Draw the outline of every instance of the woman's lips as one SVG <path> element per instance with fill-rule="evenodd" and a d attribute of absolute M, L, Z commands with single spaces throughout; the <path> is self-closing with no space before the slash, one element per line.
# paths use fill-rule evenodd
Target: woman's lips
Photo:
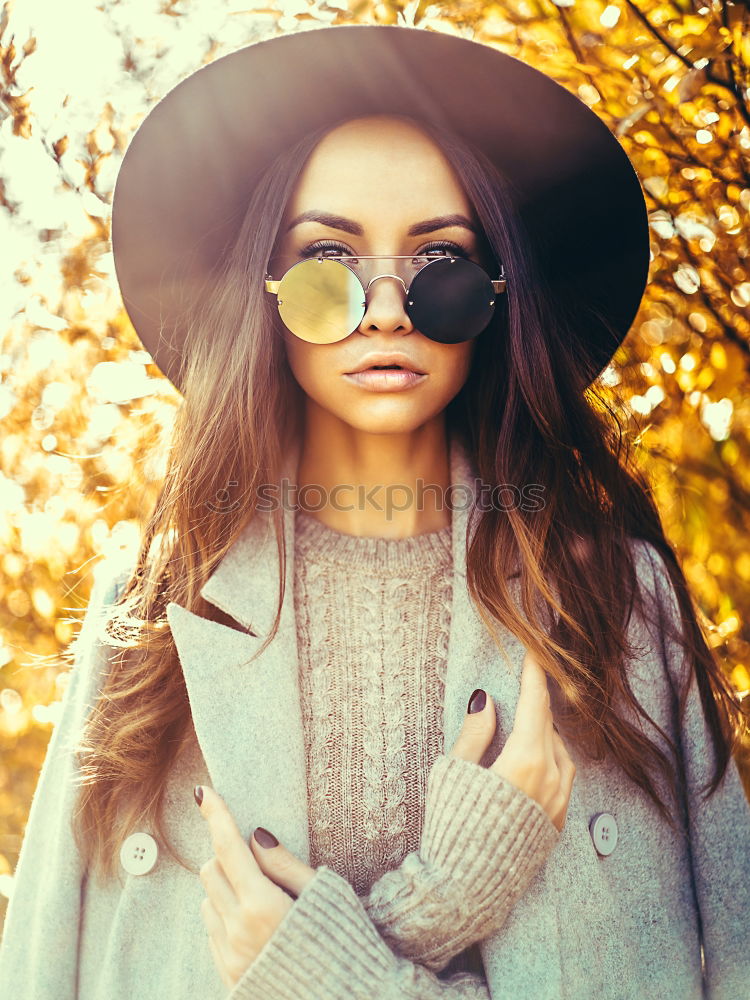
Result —
<path fill-rule="evenodd" d="M 395 391 L 410 388 L 422 382 L 428 376 L 406 369 L 375 369 L 371 368 L 363 371 L 345 374 L 344 377 L 363 388 L 378 391 Z"/>

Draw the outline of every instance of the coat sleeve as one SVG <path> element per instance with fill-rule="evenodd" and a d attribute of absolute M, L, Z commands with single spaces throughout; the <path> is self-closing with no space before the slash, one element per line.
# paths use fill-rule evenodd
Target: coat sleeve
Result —
<path fill-rule="evenodd" d="M 360 997 L 485 1000 L 491 998 L 485 977 L 464 971 L 442 980 L 436 974 L 455 954 L 499 928 L 535 873 L 561 836 L 541 805 L 491 770 L 447 755 L 439 755 L 430 773 L 420 849 L 407 856 L 400 867 L 380 878 L 364 900 L 355 894 L 349 883 L 326 865 L 321 865 L 269 941 L 230 993 L 230 1000 L 248 1000 L 259 995 L 269 1000 L 291 1000 L 303 995 L 310 1000 L 348 1000 Z"/>
<path fill-rule="evenodd" d="M 750 949 L 747 944 L 750 925 L 750 807 L 735 760 L 731 758 L 722 782 L 712 796 L 705 800 L 702 793 L 714 773 L 715 758 L 711 739 L 695 677 L 680 646 L 671 635 L 673 629 L 679 630 L 679 607 L 673 586 L 661 557 L 649 546 L 661 622 L 662 655 L 674 693 L 676 703 L 689 669 L 691 680 L 683 718 L 677 721 L 677 734 L 686 791 L 684 806 L 691 861 L 691 876 L 701 929 L 706 996 L 711 1000 L 733 1000 L 746 995 L 750 981 Z"/>
<path fill-rule="evenodd" d="M 109 564 L 100 564 L 82 625 L 70 649 L 74 659 L 69 682 L 63 695 L 60 718 L 53 731 L 33 797 L 14 876 L 0 944 L 0 996 L 21 1000 L 75 1000 L 77 989 L 77 962 L 81 896 L 82 864 L 70 826 L 77 793 L 74 781 L 78 766 L 73 752 L 89 710 L 95 699 L 108 661 L 108 647 L 97 639 L 102 610 L 113 601 L 123 579 L 121 566 L 117 570 Z"/>

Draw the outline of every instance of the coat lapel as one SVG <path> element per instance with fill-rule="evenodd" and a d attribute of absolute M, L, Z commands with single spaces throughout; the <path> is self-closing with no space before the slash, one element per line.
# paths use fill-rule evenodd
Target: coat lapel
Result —
<path fill-rule="evenodd" d="M 248 838 L 256 825 L 267 826 L 295 855 L 309 861 L 306 773 L 298 675 L 298 658 L 294 604 L 294 510 L 283 510 L 287 560 L 285 590 L 278 633 L 257 659 L 247 662 L 259 650 L 272 625 L 278 598 L 280 571 L 272 518 L 267 512 L 255 515 L 201 589 L 201 596 L 255 635 L 204 618 L 174 602 L 168 603 L 166 611 L 185 678 L 196 735 L 214 788 L 223 796 L 242 834 Z M 511 730 L 518 696 L 523 647 L 509 632 L 501 630 L 508 662 L 499 654 L 466 589 L 465 549 L 469 510 L 476 497 L 476 474 L 461 443 L 453 436 L 449 444 L 454 506 L 452 516 L 453 586 L 451 627 L 447 659 L 444 710 L 444 749 L 450 750 L 461 728 L 469 695 L 478 686 L 490 691 L 498 710 L 497 732 L 487 759 L 493 761 Z M 285 479 L 296 486 L 299 451 L 298 444 L 290 453 L 284 472 Z"/>
<path fill-rule="evenodd" d="M 297 647 L 293 600 L 294 546 L 294 512 L 283 511 L 287 561 L 286 585 L 279 628 L 273 640 L 255 660 L 247 662 L 257 653 L 272 626 L 279 592 L 280 570 L 272 516 L 262 512 L 255 515 L 200 590 L 202 596 L 255 635 L 204 618 L 172 601 L 166 607 L 167 616 L 184 674 L 196 736 L 214 788 L 222 796 L 246 839 L 257 825 L 267 826 L 297 856 L 309 861 L 306 778 L 302 722 L 297 673 Z M 283 476 L 296 484 L 297 448 L 291 454 Z"/>

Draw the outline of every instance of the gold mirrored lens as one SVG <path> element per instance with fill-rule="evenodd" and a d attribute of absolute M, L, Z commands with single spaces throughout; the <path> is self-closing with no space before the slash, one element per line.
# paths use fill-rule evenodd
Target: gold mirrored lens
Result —
<path fill-rule="evenodd" d="M 290 331 L 305 341 L 317 344 L 334 343 L 345 338 L 360 325 L 366 309 L 364 290 L 356 274 L 341 262 L 325 258 L 300 261 L 287 271 L 280 283 L 278 293 L 278 305 L 281 318 Z"/>

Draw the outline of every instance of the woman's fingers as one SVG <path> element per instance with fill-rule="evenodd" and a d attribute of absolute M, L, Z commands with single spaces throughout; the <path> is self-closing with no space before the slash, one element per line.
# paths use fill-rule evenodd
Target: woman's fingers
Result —
<path fill-rule="evenodd" d="M 552 735 L 554 767 L 554 786 L 557 792 L 549 801 L 547 812 L 555 826 L 561 831 L 565 823 L 572 787 L 576 771 L 575 765 L 569 755 L 566 747 L 557 729 L 553 726 Z"/>
<path fill-rule="evenodd" d="M 209 785 L 202 785 L 203 797 L 199 807 L 208 824 L 215 855 L 229 884 L 239 899 L 249 899 L 259 890 L 265 878 L 249 846 L 241 835 L 231 814 L 223 799 Z"/>
<path fill-rule="evenodd" d="M 532 653 L 527 650 L 523 663 L 521 679 L 521 689 L 515 715 L 514 730 L 521 739 L 527 739 L 535 745 L 541 743 L 548 768 L 554 767 L 555 757 L 553 735 L 554 720 L 551 709 L 551 700 L 547 676 Z"/>
<path fill-rule="evenodd" d="M 212 954 L 213 960 L 225 986 L 231 990 L 233 983 L 226 971 L 227 962 L 222 943 L 226 940 L 226 928 L 225 923 L 212 904 L 207 896 L 201 903 L 201 911 L 202 919 L 208 933 L 209 946 Z"/>
<path fill-rule="evenodd" d="M 551 703 L 546 674 L 532 653 L 527 651 L 523 662 L 520 687 L 520 692 L 515 715 L 513 729 L 517 736 L 535 743 L 545 738 L 545 730 L 552 723 Z"/>
<path fill-rule="evenodd" d="M 200 878 L 208 893 L 201 905 L 202 916 L 209 934 L 213 959 L 224 983 L 231 989 L 262 950 L 292 906 L 292 900 L 285 890 L 264 873 L 253 851 L 240 834 L 231 812 L 219 794 L 207 785 L 194 788 L 194 795 L 203 817 L 208 824 L 215 856 L 200 869 Z M 271 845 L 267 832 L 257 828 L 254 832 L 259 851 L 278 852 L 270 863 L 277 875 L 299 884 L 302 863 L 277 843 Z M 271 846 L 264 849 L 263 841 Z"/>
<path fill-rule="evenodd" d="M 490 768 L 537 801 L 560 831 L 564 824 L 575 773 L 575 767 L 559 734 L 555 729 L 547 676 L 532 653 L 527 650 L 523 663 L 518 701 L 512 730 L 501 752 Z M 495 707 L 490 696 L 482 690 L 476 690 L 470 699 L 461 730 L 449 755 L 479 764 L 492 743 L 496 727 Z"/>
<path fill-rule="evenodd" d="M 463 723 L 462 728 L 451 750 L 448 755 L 476 763 L 478 763 L 489 747 L 495 733 L 496 722 L 495 707 L 491 697 L 481 689 L 477 689 L 470 697 Z"/>
<path fill-rule="evenodd" d="M 220 914 L 208 895 L 201 902 L 200 908 L 203 921 L 210 938 L 216 941 L 221 940 L 226 934 L 226 923 L 224 917 Z"/>
<path fill-rule="evenodd" d="M 553 758 L 550 702 L 545 673 L 528 652 L 525 657 L 521 680 L 521 690 L 513 728 L 517 739 L 527 740 L 536 744 L 543 740 L 549 759 Z M 496 730 L 496 712 L 491 696 L 481 689 L 477 689 L 470 697 L 462 728 L 449 754 L 478 764 L 491 744 Z"/>
<path fill-rule="evenodd" d="M 224 919 L 228 918 L 236 905 L 236 895 L 225 874 L 218 859 L 214 856 L 202 865 L 199 871 L 200 880 L 216 912 Z"/>
<path fill-rule="evenodd" d="M 520 691 L 513 728 L 499 756 L 491 768 L 538 802 L 558 829 L 562 830 L 575 772 L 575 768 L 559 735 L 554 728 L 550 694 L 545 673 L 531 652 L 527 652 L 523 665 Z"/>
<path fill-rule="evenodd" d="M 556 765 L 554 741 L 555 732 L 553 718 L 551 710 L 547 712 L 547 716 L 544 727 L 544 751 L 546 759 L 550 762 L 552 766 Z"/>
<path fill-rule="evenodd" d="M 304 862 L 290 851 L 274 837 L 276 844 L 263 843 L 258 838 L 257 828 L 250 840 L 250 846 L 261 871 L 277 885 L 298 897 L 305 887 L 315 876 L 317 870 Z"/>
<path fill-rule="evenodd" d="M 576 767 L 559 733 L 554 731 L 555 756 L 560 774 L 560 792 L 564 800 L 564 807 L 561 814 L 560 829 L 564 824 L 576 771 Z"/>

